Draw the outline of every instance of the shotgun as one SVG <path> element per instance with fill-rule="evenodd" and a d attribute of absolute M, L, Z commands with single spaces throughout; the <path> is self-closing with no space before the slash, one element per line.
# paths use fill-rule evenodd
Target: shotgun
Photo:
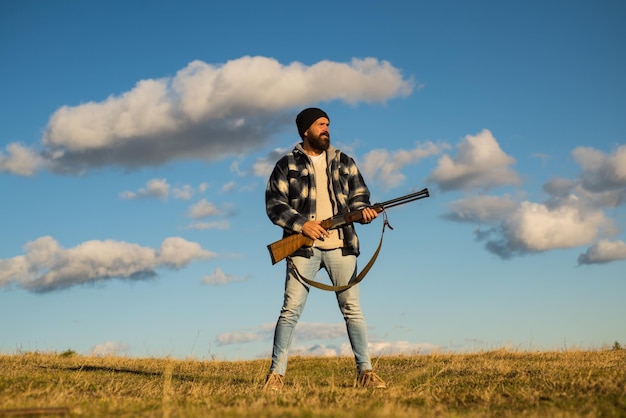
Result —
<path fill-rule="evenodd" d="M 300 248 L 304 246 L 312 246 L 314 240 L 308 237 L 301 233 L 290 235 L 266 246 L 268 247 L 273 265 L 294 253 Z M 360 221 L 362 218 L 362 209 L 360 209 L 336 215 L 321 222 L 321 226 L 326 230 L 338 228 L 351 223 Z M 380 203 L 376 203 L 371 206 L 377 213 L 379 213 L 389 208 L 424 198 L 429 197 L 429 192 L 426 187 L 420 191 Z"/>

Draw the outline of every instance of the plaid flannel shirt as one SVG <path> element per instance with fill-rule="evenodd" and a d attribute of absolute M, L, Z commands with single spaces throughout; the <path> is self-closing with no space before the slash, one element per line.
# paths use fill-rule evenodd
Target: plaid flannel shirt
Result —
<path fill-rule="evenodd" d="M 301 233 L 304 223 L 310 220 L 316 220 L 316 197 L 314 169 L 301 144 L 297 144 L 291 152 L 283 156 L 276 164 L 268 181 L 266 189 L 266 211 L 268 216 L 273 223 L 283 228 L 283 237 L 296 233 Z M 370 205 L 370 193 L 354 160 L 346 154 L 330 146 L 326 153 L 328 165 L 329 193 L 334 214 L 361 209 Z M 354 226 L 350 224 L 339 228 L 339 233 L 344 241 L 343 253 L 359 255 L 359 242 Z M 304 246 L 292 255 L 310 257 L 313 249 Z"/>

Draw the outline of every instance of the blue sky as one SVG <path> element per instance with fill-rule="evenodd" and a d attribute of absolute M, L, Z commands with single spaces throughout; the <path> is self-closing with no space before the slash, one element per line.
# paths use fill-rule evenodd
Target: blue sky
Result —
<path fill-rule="evenodd" d="M 626 27 L 626 5 L 620 1 L 501 1 L 293 2 L 109 1 L 25 1 L 0 3 L 0 115 L 0 331 L 0 353 L 73 350 L 82 354 L 235 359 L 268 358 L 274 324 L 282 301 L 284 263 L 272 267 L 266 247 L 282 234 L 265 216 L 264 187 L 274 161 L 298 141 L 294 118 L 303 107 L 320 106 L 330 114 L 332 143 L 357 159 L 376 203 L 428 187 L 432 197 L 388 210 L 390 224 L 379 259 L 360 287 L 373 355 L 476 351 L 506 347 L 519 350 L 596 349 L 626 341 L 626 273 Z M 351 355 L 345 331 L 333 294 L 313 289 L 299 326 L 293 352 L 305 355 Z M 361 267 L 378 244 L 382 221 L 358 227 L 362 245 Z"/>

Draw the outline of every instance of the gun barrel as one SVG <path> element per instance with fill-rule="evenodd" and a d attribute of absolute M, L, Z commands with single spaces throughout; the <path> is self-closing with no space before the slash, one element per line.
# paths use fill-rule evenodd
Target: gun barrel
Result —
<path fill-rule="evenodd" d="M 429 197 L 429 189 L 425 188 L 417 192 L 413 193 L 374 205 L 374 206 L 379 205 L 385 208 L 389 208 L 424 198 Z"/>
<path fill-rule="evenodd" d="M 376 203 L 371 206 L 373 208 L 379 213 L 386 209 L 424 198 L 429 197 L 429 190 L 426 188 L 416 192 L 380 203 Z M 334 229 L 361 219 L 361 211 L 359 210 L 340 214 L 326 220 L 327 224 L 322 225 L 327 229 Z"/>

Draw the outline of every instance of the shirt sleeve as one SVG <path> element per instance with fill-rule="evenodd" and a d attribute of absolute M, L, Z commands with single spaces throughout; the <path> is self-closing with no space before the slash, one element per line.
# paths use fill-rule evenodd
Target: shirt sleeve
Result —
<path fill-rule="evenodd" d="M 276 165 L 273 170 L 266 187 L 266 212 L 269 218 L 273 223 L 291 233 L 300 233 L 304 224 L 308 219 L 290 205 L 288 167 L 283 157 Z"/>

